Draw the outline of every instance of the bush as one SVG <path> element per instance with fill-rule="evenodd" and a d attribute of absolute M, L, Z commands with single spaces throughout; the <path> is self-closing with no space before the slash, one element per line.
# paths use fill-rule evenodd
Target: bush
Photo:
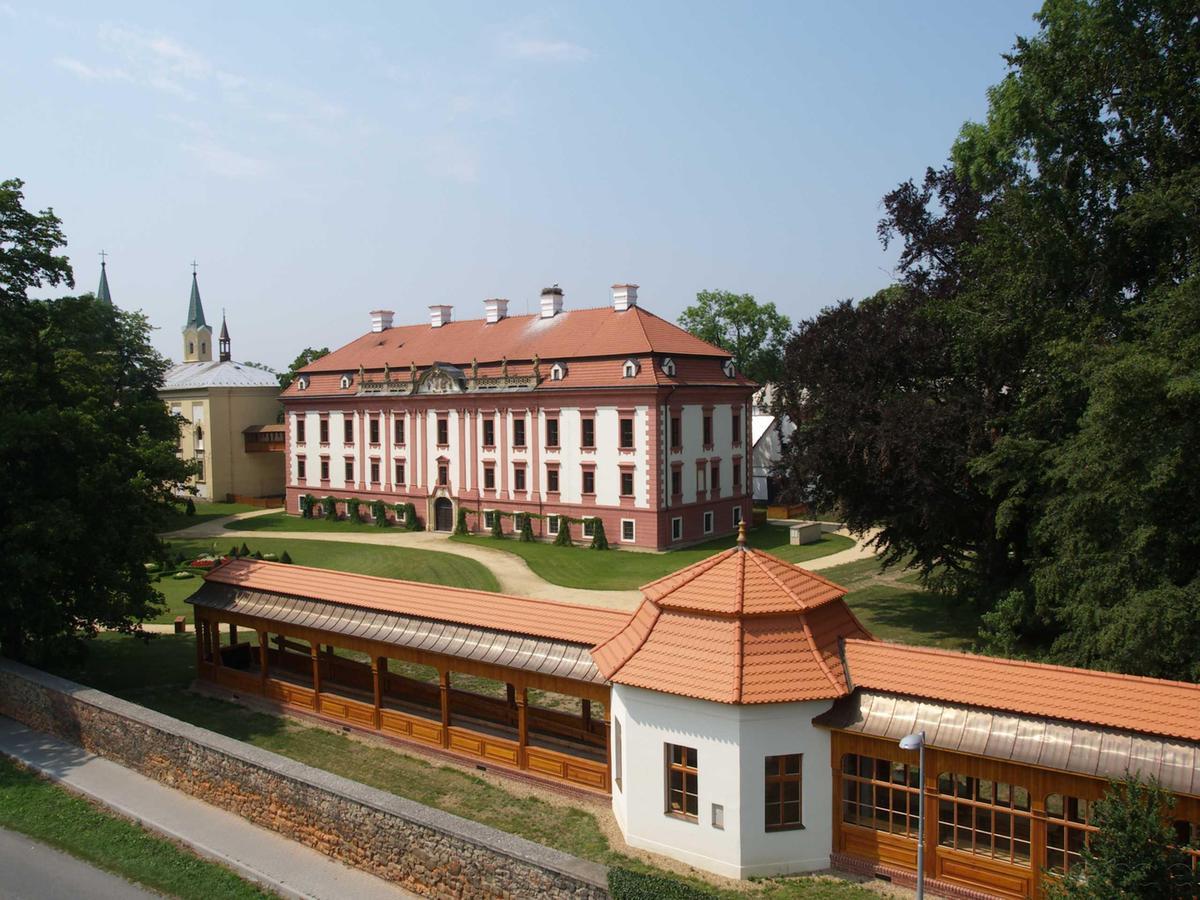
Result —
<path fill-rule="evenodd" d="M 159 563 L 155 562 L 148 562 L 144 564 L 145 571 L 152 573 L 159 572 L 162 567 Z"/>
<path fill-rule="evenodd" d="M 244 541 L 237 555 L 241 557 L 246 557 L 250 555 L 250 551 L 248 547 Z"/>
<path fill-rule="evenodd" d="M 497 539 L 502 539 L 504 536 L 502 525 L 502 517 L 499 512 L 492 512 L 492 525 L 490 531 L 490 537 Z"/>
<path fill-rule="evenodd" d="M 278 561 L 278 556 L 273 553 L 265 553 L 260 557 L 265 561 Z"/>
<path fill-rule="evenodd" d="M 178 571 L 172 575 L 172 578 L 176 580 L 183 580 L 190 579 L 195 577 L 193 573 L 188 571 Z"/>
<path fill-rule="evenodd" d="M 456 525 L 453 533 L 456 535 L 467 535 L 470 530 L 467 524 L 467 512 L 464 507 L 459 506 L 457 513 Z"/>
<path fill-rule="evenodd" d="M 572 546 L 572 541 L 570 531 L 570 519 L 566 516 L 559 516 L 559 530 L 553 543 L 558 546 Z"/>
<path fill-rule="evenodd" d="M 534 542 L 534 537 L 530 515 L 522 513 L 521 520 L 522 518 L 519 539 L 520 542 Z"/>
<path fill-rule="evenodd" d="M 260 561 L 264 558 L 261 551 L 255 551 L 253 554 L 253 558 Z"/>
<path fill-rule="evenodd" d="M 336 501 L 332 496 L 327 496 L 321 499 L 321 505 L 324 517 L 328 519 L 336 519 L 337 514 Z"/>
<path fill-rule="evenodd" d="M 371 512 L 374 522 L 377 527 L 384 527 L 387 525 L 386 504 L 380 499 L 376 499 L 371 505 Z"/>
<path fill-rule="evenodd" d="M 292 564 L 292 559 L 289 553 L 285 550 L 280 557 L 280 562 L 286 564 Z"/>
<path fill-rule="evenodd" d="M 346 517 L 348 521 L 356 523 L 360 521 L 359 510 L 361 502 L 358 498 L 349 498 L 344 501 L 346 513 Z"/>
<path fill-rule="evenodd" d="M 394 506 L 396 521 L 397 525 L 405 525 L 406 521 L 405 517 L 406 511 L 406 504 L 402 503 L 396 503 Z"/>
<path fill-rule="evenodd" d="M 605 533 L 603 520 L 599 518 L 593 518 L 594 527 L 592 540 L 590 545 L 591 549 L 600 550 L 609 550 L 609 545 Z"/>
<path fill-rule="evenodd" d="M 424 527 L 417 515 L 415 505 L 411 503 L 405 503 L 405 520 L 406 526 L 409 531 L 423 531 Z"/>
<path fill-rule="evenodd" d="M 185 515 L 190 516 L 194 516 L 196 513 L 196 508 L 193 499 L 189 497 L 187 500 L 185 508 Z"/>
<path fill-rule="evenodd" d="M 240 554 L 238 549 L 235 544 L 230 550 L 228 554 L 231 558 L 238 558 Z"/>
<path fill-rule="evenodd" d="M 610 867 L 608 875 L 608 885 L 612 900 L 707 900 L 717 896 L 715 891 L 709 891 L 693 887 L 683 882 L 661 875 L 640 873 L 617 867 Z"/>
<path fill-rule="evenodd" d="M 316 503 L 316 498 L 311 494 L 304 494 L 299 499 L 300 510 L 302 518 L 313 518 L 313 510 Z"/>

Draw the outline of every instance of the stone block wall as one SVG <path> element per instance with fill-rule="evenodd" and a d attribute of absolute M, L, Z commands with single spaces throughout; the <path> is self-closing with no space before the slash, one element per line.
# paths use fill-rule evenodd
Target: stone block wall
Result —
<path fill-rule="evenodd" d="M 608 898 L 606 868 L 480 824 L 345 779 L 23 665 L 0 659 L 0 713 L 115 761 L 142 774 L 421 895 L 442 898 Z"/>

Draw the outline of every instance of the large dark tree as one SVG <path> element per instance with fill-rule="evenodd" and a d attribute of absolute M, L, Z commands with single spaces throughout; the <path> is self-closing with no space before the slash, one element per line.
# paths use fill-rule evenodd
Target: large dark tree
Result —
<path fill-rule="evenodd" d="M 945 166 L 886 195 L 881 237 L 900 243 L 899 284 L 912 315 L 938 336 L 939 391 L 973 399 L 961 417 L 910 416 L 932 445 L 957 447 L 914 483 L 912 466 L 892 469 L 897 482 L 866 497 L 855 479 L 871 474 L 887 483 L 886 469 L 845 468 L 836 445 L 791 450 L 806 460 L 839 459 L 839 466 L 794 465 L 797 488 L 816 483 L 857 522 L 913 519 L 891 499 L 906 496 L 915 510 L 938 508 L 950 484 L 964 490 L 962 513 L 945 518 L 936 542 L 960 550 L 957 587 L 988 612 L 984 639 L 994 649 L 1043 655 L 1065 662 L 1177 677 L 1200 677 L 1198 566 L 1200 562 L 1200 507 L 1195 501 L 1194 440 L 1197 318 L 1193 311 L 1200 235 L 1200 35 L 1194 4 L 1161 0 L 1049 0 L 1036 17 L 1040 31 L 1016 44 L 1005 81 L 990 90 L 987 120 L 965 126 Z M 835 360 L 845 353 L 832 329 L 829 344 L 818 338 L 835 309 L 799 331 L 812 358 L 786 377 L 795 412 L 824 356 Z M 894 557 L 914 553 L 925 566 L 936 559 L 916 529 L 892 527 L 881 538 Z M 877 420 L 896 421 L 911 405 L 911 389 L 899 379 L 877 393 Z M 868 418 L 864 443 L 878 444 L 884 436 Z M 920 342 L 896 351 L 931 358 Z M 794 443 L 821 436 L 801 427 Z M 918 447 L 916 431 L 905 446 Z"/>
<path fill-rule="evenodd" d="M 88 295 L 45 301 L 27 299 L 26 290 L 72 282 L 67 258 L 54 253 L 64 243 L 57 218 L 48 210 L 37 215 L 24 211 L 21 181 L 0 182 L 0 411 L 0 547 L 4 548 L 6 587 L 0 594 L 0 650 L 12 657 L 42 656 L 102 627 L 132 630 L 138 621 L 160 610 L 161 598 L 150 582 L 144 564 L 160 555 L 157 537 L 172 491 L 189 473 L 174 451 L 179 427 L 156 394 L 167 363 L 149 345 L 149 325 L 142 315 L 125 313 Z"/>

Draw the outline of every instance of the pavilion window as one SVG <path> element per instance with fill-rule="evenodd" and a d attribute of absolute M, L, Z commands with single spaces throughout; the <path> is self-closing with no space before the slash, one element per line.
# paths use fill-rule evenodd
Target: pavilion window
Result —
<path fill-rule="evenodd" d="M 682 493 L 682 471 L 676 467 L 671 473 L 671 497 L 679 497 Z"/>
<path fill-rule="evenodd" d="M 802 753 L 765 757 L 765 830 L 770 831 L 792 830 L 803 828 L 802 819 Z"/>
<path fill-rule="evenodd" d="M 557 535 L 560 530 L 560 517 L 557 515 L 550 515 L 547 519 L 547 532 L 551 535 Z"/>
<path fill-rule="evenodd" d="M 918 766 L 855 754 L 845 754 L 842 759 L 842 821 L 849 824 L 904 836 L 915 839 L 919 836 L 918 813 L 920 785 Z"/>
<path fill-rule="evenodd" d="M 330 476 L 329 463 L 328 459 L 322 459 L 320 463 L 320 476 L 322 481 L 328 481 Z"/>
<path fill-rule="evenodd" d="M 634 494 L 634 472 L 631 470 L 623 470 L 620 474 L 620 494 L 624 497 L 632 497 Z"/>
<path fill-rule="evenodd" d="M 593 469 L 585 469 L 582 473 L 582 493 L 585 495 L 595 495 L 595 474 Z"/>
<path fill-rule="evenodd" d="M 717 462 L 712 462 L 710 468 L 710 486 L 711 492 L 715 495 L 719 495 L 721 490 L 720 481 L 720 464 Z"/>
<path fill-rule="evenodd" d="M 698 758 L 696 749 L 680 745 L 665 744 L 666 766 L 666 814 L 692 821 L 698 821 Z"/>
<path fill-rule="evenodd" d="M 437 470 L 438 485 L 443 487 L 448 485 L 449 480 L 448 475 L 449 468 L 447 464 L 439 464 Z"/>
<path fill-rule="evenodd" d="M 1046 799 L 1046 854 L 1045 867 L 1051 874 L 1062 875 L 1083 867 L 1082 850 L 1097 829 L 1091 822 L 1094 812 L 1094 801 L 1060 794 L 1051 794 Z"/>
<path fill-rule="evenodd" d="M 703 416 L 703 434 L 702 436 L 704 448 L 710 448 L 713 444 L 713 422 L 711 413 Z"/>
<path fill-rule="evenodd" d="M 741 417 L 740 413 L 734 412 L 732 415 L 732 444 L 738 447 L 741 443 Z"/>
<path fill-rule="evenodd" d="M 1031 859 L 1031 817 L 1029 791 L 1024 787 L 953 773 L 940 773 L 938 783 L 940 796 L 938 806 L 938 845 L 1022 866 L 1029 867 Z"/>
<path fill-rule="evenodd" d="M 372 417 L 369 422 L 369 441 L 373 444 L 378 444 L 380 441 L 380 424 L 378 418 Z"/>
<path fill-rule="evenodd" d="M 394 442 L 398 445 L 402 446 L 406 443 L 405 438 L 405 420 L 399 417 L 394 420 Z"/>
<path fill-rule="evenodd" d="M 402 486 L 405 482 L 405 462 L 396 462 L 394 468 L 395 479 L 394 477 L 395 486 Z"/>
<path fill-rule="evenodd" d="M 348 416 L 343 419 L 343 438 L 345 444 L 354 444 L 354 420 Z"/>

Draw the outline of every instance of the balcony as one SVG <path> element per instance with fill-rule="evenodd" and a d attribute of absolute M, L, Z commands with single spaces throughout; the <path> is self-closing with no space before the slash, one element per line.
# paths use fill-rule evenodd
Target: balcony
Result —
<path fill-rule="evenodd" d="M 284 452 L 285 448 L 286 428 L 284 424 L 252 425 L 243 430 L 245 450 L 246 453 Z"/>

